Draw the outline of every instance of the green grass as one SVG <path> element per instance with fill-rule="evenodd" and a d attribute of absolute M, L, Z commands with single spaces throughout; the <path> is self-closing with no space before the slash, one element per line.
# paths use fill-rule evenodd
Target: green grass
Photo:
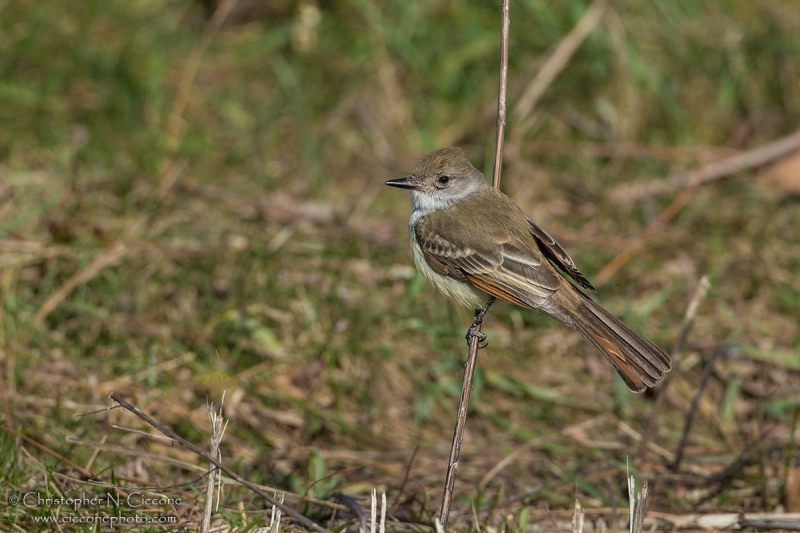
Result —
<path fill-rule="evenodd" d="M 206 482 L 185 468 L 73 442 L 104 442 L 200 464 L 193 456 L 126 428 L 146 429 L 120 411 L 76 417 L 108 405 L 107 393 L 117 392 L 197 444 L 207 441 L 206 402 L 224 400 L 229 421 L 222 458 L 258 483 L 323 499 L 336 489 L 363 499 L 369 486 L 387 487 L 400 518 L 429 521 L 437 510 L 465 352 L 463 332 L 470 315 L 433 292 L 413 270 L 406 240 L 408 199 L 382 183 L 407 172 L 428 149 L 461 144 L 479 169 L 491 167 L 500 7 L 463 2 L 348 1 L 309 8 L 292 1 L 270 4 L 267 14 L 239 14 L 212 39 L 196 74 L 174 154 L 166 128 L 182 70 L 208 19 L 200 3 L 172 0 L 63 2 L 42 0 L 0 4 L 0 362 L 3 382 L 2 421 L 60 456 L 119 486 L 164 486 L 190 503 L 167 511 L 191 523 Z M 614 186 L 654 179 L 705 163 L 707 146 L 746 149 L 790 133 L 800 121 L 800 13 L 789 1 L 632 1 L 614 5 L 545 94 L 528 134 L 510 139 L 502 188 L 567 248 L 590 279 L 672 199 L 667 195 L 623 206 L 606 200 Z M 742 356 L 721 362 L 693 428 L 691 457 L 735 456 L 757 444 L 760 466 L 746 466 L 720 495 L 693 510 L 771 510 L 783 500 L 782 488 L 761 479 L 784 479 L 784 464 L 796 465 L 786 432 L 797 409 L 797 327 L 800 203 L 756 185 L 754 171 L 705 185 L 676 218 L 604 286 L 597 299 L 662 346 L 671 347 L 695 283 L 707 273 L 713 286 L 701 309 L 685 361 L 724 340 L 740 344 Z M 548 523 L 535 509 L 570 510 L 576 491 L 586 507 L 624 501 L 624 459 L 638 446 L 618 428 L 620 419 L 641 432 L 653 399 L 619 390 L 610 369 L 575 333 L 533 312 L 498 305 L 486 323 L 491 345 L 480 357 L 458 490 L 463 504 L 482 496 L 502 513 L 482 513 L 481 524 L 498 526 L 498 516 L 513 513 L 516 523 Z M 535 63 L 577 22 L 588 3 L 524 0 L 511 6 L 510 105 L 533 77 Z M 6 431 L 0 433 L 0 469 L 6 494 L 56 487 L 65 494 L 81 492 L 85 481 L 68 464 Z M 545 140 L 576 147 L 587 141 L 685 147 L 685 157 L 672 159 L 530 155 L 531 143 Z M 656 442 L 673 452 L 703 364 L 687 365 L 662 416 Z M 48 297 L 117 240 L 127 245 L 127 255 L 72 291 L 37 329 L 31 321 Z M 686 510 L 681 479 L 661 475 L 664 459 L 651 454 L 636 470 L 654 481 L 651 509 Z M 244 531 L 267 507 L 240 489 L 227 488 L 222 495 L 222 519 Z M 553 441 L 525 451 L 478 494 L 477 481 L 506 455 L 541 434 Z M 0 524 L 14 528 L 21 509 L 3 506 Z M 178 173 L 166 195 L 158 192 L 170 161 Z M 585 440 L 566 437 L 564 431 L 586 423 Z M 321 520 L 329 510 L 311 504 L 300 508 Z M 527 499 L 507 501 L 539 485 L 547 489 Z M 400 494 L 405 471 L 417 445 L 419 451 Z M 471 528 L 469 512 L 455 522 Z M 615 474 L 595 478 L 606 467 Z"/>

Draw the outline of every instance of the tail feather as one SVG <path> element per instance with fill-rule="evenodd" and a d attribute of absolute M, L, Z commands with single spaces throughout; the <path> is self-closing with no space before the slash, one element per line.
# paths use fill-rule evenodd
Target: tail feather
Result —
<path fill-rule="evenodd" d="M 631 391 L 640 392 L 655 385 L 671 368 L 670 358 L 663 350 L 636 333 L 605 309 L 583 294 L 574 322 L 576 329 L 600 351 L 613 366 Z"/>

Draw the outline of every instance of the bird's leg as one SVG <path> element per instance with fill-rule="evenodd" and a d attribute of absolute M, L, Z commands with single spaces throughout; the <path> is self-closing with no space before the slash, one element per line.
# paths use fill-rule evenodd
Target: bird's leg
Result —
<path fill-rule="evenodd" d="M 468 330 L 465 336 L 468 346 L 472 337 L 477 337 L 480 342 L 484 342 L 487 338 L 486 334 L 479 331 L 484 316 L 495 301 L 495 297 L 491 295 L 483 307 L 475 310 L 475 316 L 472 324 Z M 484 348 L 485 346 L 479 346 Z"/>

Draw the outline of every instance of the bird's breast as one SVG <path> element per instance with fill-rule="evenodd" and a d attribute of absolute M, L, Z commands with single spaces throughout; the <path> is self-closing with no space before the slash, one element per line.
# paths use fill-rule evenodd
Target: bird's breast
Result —
<path fill-rule="evenodd" d="M 419 217 L 412 217 L 409 227 L 409 240 L 415 264 L 420 273 L 447 297 L 466 307 L 473 309 L 479 309 L 485 304 L 488 298 L 488 294 L 476 288 L 469 284 L 439 273 L 429 265 L 417 240 L 414 225 Z"/>

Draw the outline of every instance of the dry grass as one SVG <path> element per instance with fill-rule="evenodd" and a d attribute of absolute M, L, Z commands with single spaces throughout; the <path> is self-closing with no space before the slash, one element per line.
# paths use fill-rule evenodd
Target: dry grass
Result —
<path fill-rule="evenodd" d="M 337 491 L 367 507 L 372 488 L 388 491 L 388 529 L 429 529 L 439 504 L 464 356 L 463 330 L 471 316 L 432 292 L 413 270 L 406 243 L 407 201 L 382 183 L 405 172 L 428 149 L 451 144 L 463 145 L 478 168 L 491 169 L 499 12 L 494 7 L 440 2 L 270 3 L 268 13 L 246 12 L 244 0 L 208 43 L 187 99 L 174 153 L 167 128 L 184 68 L 209 18 L 198 3 L 170 0 L 67 3 L 42 0 L 0 4 L 0 253 L 1 483 L 5 498 L 30 491 L 59 495 L 147 490 L 183 499 L 181 504 L 148 506 L 147 513 L 177 516 L 190 530 L 200 523 L 208 465 L 118 410 L 76 417 L 109 406 L 108 394 L 115 391 L 193 443 L 208 446 L 207 402 L 225 400 L 226 432 L 220 455 L 237 473 L 285 495 L 288 504 L 326 525 L 356 527 L 351 509 L 325 501 Z M 800 11 L 789 1 L 654 2 L 614 3 L 540 100 L 523 131 L 510 126 L 502 188 L 567 248 L 590 280 L 674 198 L 668 194 L 616 205 L 608 196 L 618 187 L 668 176 L 793 133 L 800 117 Z M 693 288 L 704 274 L 713 284 L 687 342 L 647 454 L 634 465 L 636 476 L 649 481 L 648 520 L 723 512 L 798 512 L 800 465 L 796 449 L 799 401 L 800 203 L 780 189 L 761 187 L 751 169 L 706 185 L 603 286 L 597 298 L 663 347 L 672 346 Z M 630 395 L 592 348 L 566 328 L 533 313 L 496 305 L 483 325 L 491 346 L 481 353 L 450 523 L 456 530 L 546 528 L 569 522 L 577 495 L 590 523 L 620 524 L 627 515 L 627 457 L 635 455 L 654 398 Z M 534 76 L 543 54 L 575 25 L 588 6 L 585 2 L 512 4 L 509 111 Z M 217 523 L 238 531 L 269 526 L 270 506 L 224 480 Z M 668 470 L 708 356 L 722 343 L 728 346 L 700 400 L 680 471 Z M 53 506 L 3 506 L 0 521 L 5 528 L 27 528 L 34 516 L 90 514 Z"/>

